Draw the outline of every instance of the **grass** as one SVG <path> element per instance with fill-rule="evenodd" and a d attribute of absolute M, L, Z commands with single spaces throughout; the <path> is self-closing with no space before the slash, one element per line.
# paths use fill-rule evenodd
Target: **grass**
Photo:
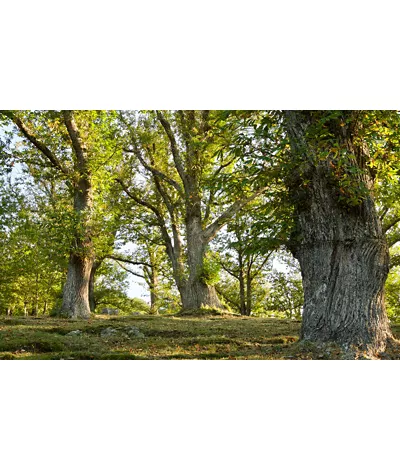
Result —
<path fill-rule="evenodd" d="M 202 359 L 337 359 L 339 352 L 333 348 L 328 352 L 323 353 L 310 346 L 297 343 L 300 327 L 300 322 L 292 320 L 214 315 L 198 317 L 192 316 L 140 316 L 111 318 L 99 315 L 87 321 L 57 319 L 49 317 L 29 318 L 0 318 L 0 359 Z M 400 338 L 400 325 L 394 325 L 392 329 L 396 337 Z M 110 336 L 104 336 L 104 331 L 109 327 L 116 331 Z M 74 335 L 67 334 L 80 329 L 80 334 Z M 398 359 L 392 356 L 385 358 Z"/>

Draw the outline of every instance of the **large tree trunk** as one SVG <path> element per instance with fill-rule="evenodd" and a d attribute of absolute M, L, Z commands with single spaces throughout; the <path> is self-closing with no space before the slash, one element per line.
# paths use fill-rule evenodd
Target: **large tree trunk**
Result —
<path fill-rule="evenodd" d="M 80 257 L 74 254 L 71 254 L 69 263 L 66 284 L 65 282 L 63 293 L 63 300 L 60 315 L 70 318 L 90 318 L 89 293 L 89 288 L 90 274 L 92 270 L 93 261 L 89 258 L 84 257 Z"/>
<path fill-rule="evenodd" d="M 89 300 L 90 312 L 94 312 L 96 308 L 95 287 L 95 276 L 98 269 L 101 265 L 103 260 L 98 260 L 93 263 L 93 265 L 90 273 L 89 282 Z"/>
<path fill-rule="evenodd" d="M 245 290 L 244 265 L 243 267 L 243 256 L 241 251 L 239 251 L 238 256 L 239 272 L 238 276 L 239 284 L 239 290 L 240 310 L 240 314 L 243 315 L 247 315 L 246 297 Z"/>
<path fill-rule="evenodd" d="M 244 277 L 242 269 L 239 273 L 239 288 L 240 308 L 240 314 L 243 315 L 247 315 L 246 297 L 245 288 L 245 282 Z"/>
<path fill-rule="evenodd" d="M 90 225 L 91 213 L 93 206 L 93 191 L 90 168 L 88 166 L 88 158 L 86 145 L 81 137 L 75 121 L 74 116 L 72 111 L 63 111 L 64 120 L 71 140 L 74 152 L 76 156 L 76 167 L 77 177 L 74 183 L 74 210 L 76 217 L 76 224 L 74 238 L 74 248 L 70 255 L 67 278 L 63 291 L 63 300 L 60 315 L 70 318 L 85 318 L 90 318 L 89 289 L 90 277 L 94 261 L 93 244 L 91 238 L 91 230 Z"/>
<path fill-rule="evenodd" d="M 158 297 L 158 288 L 159 280 L 157 268 L 156 268 L 154 264 L 150 270 L 150 300 L 151 304 L 150 311 L 153 314 L 158 314 L 158 308 L 159 304 Z"/>
<path fill-rule="evenodd" d="M 251 316 L 252 310 L 252 288 L 251 283 L 252 283 L 250 275 L 250 271 L 248 268 L 246 275 L 246 314 L 247 316 Z"/>
<path fill-rule="evenodd" d="M 193 280 L 186 285 L 185 291 L 182 300 L 184 309 L 214 308 L 221 308 L 223 307 L 219 299 L 216 291 L 214 286 L 210 286 L 199 280 Z"/>
<path fill-rule="evenodd" d="M 184 309 L 196 309 L 205 307 L 212 308 L 223 308 L 214 286 L 208 284 L 204 270 L 204 259 L 207 246 L 203 238 L 203 234 L 201 226 L 200 219 L 194 217 L 187 220 L 187 249 L 189 276 L 184 288 L 182 300 Z"/>
<path fill-rule="evenodd" d="M 360 351 L 373 356 L 385 349 L 388 340 L 391 336 L 384 304 L 384 284 L 388 273 L 389 261 L 388 249 L 371 194 L 367 193 L 358 204 L 352 205 L 337 196 L 341 194 L 331 173 L 336 161 L 331 157 L 312 159 L 312 153 L 318 154 L 318 149 L 309 143 L 307 136 L 308 126 L 313 125 L 309 113 L 293 112 L 287 114 L 287 128 L 295 158 L 298 158 L 303 172 L 299 179 L 299 167 L 296 167 L 297 175 L 291 189 L 295 205 L 295 229 L 291 242 L 291 248 L 294 255 L 300 262 L 304 292 L 303 322 L 300 339 L 316 342 L 335 342 L 348 351 Z M 357 149 L 352 146 L 353 138 L 348 128 L 344 138 L 338 135 L 338 142 L 354 154 Z M 363 184 L 370 190 L 372 185 L 368 176 L 364 175 L 360 181 L 354 180 L 352 184 Z M 364 159 L 368 155 L 364 147 Z"/>

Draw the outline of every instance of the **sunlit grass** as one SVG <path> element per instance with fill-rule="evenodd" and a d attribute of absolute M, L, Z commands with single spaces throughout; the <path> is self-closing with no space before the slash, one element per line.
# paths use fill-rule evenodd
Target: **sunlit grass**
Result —
<path fill-rule="evenodd" d="M 218 316 L 196 317 L 152 316 L 115 317 L 99 316 L 88 321 L 62 320 L 48 317 L 36 318 L 0 318 L 0 359 L 333 359 L 337 358 L 334 348 L 327 354 L 305 347 L 297 342 L 301 323 L 297 321 L 260 318 Z M 145 337 L 128 336 L 131 327 L 136 327 Z M 109 337 L 103 337 L 102 332 L 107 328 L 113 328 L 117 332 Z M 392 328 L 396 336 L 400 336 L 400 327 L 395 324 Z M 71 331 L 80 330 L 81 334 L 74 336 L 68 335 Z"/>

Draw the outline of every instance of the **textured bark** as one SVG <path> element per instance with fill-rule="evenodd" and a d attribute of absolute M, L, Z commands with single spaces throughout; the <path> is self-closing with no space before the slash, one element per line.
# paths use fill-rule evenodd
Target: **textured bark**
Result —
<path fill-rule="evenodd" d="M 292 151 L 302 167 L 303 174 L 300 178 L 307 179 L 307 184 L 300 180 L 298 172 L 291 187 L 291 192 L 295 205 L 295 215 L 296 227 L 290 245 L 291 250 L 300 263 L 304 290 L 304 303 L 301 339 L 316 342 L 335 342 L 346 349 L 353 348 L 373 355 L 384 350 L 391 336 L 384 304 L 384 284 L 388 273 L 389 261 L 388 248 L 371 193 L 366 196 L 361 203 L 353 207 L 338 199 L 338 189 L 332 179 L 331 170 L 334 160 L 330 157 L 313 160 L 312 155 L 319 152 L 307 139 L 308 126 L 312 125 L 312 119 L 308 113 L 298 112 L 288 112 L 286 116 L 287 129 L 291 142 Z M 337 135 L 339 145 L 345 145 L 352 155 L 356 154 L 364 159 L 368 157 L 367 149 L 353 147 L 354 130 L 342 123 Z M 366 174 L 362 180 L 352 182 L 366 185 L 371 190 L 372 182 Z"/>
<path fill-rule="evenodd" d="M 159 300 L 158 293 L 159 281 L 159 277 L 157 268 L 155 264 L 150 268 L 150 287 L 150 301 L 151 303 L 150 310 L 152 314 L 158 314 Z"/>
<path fill-rule="evenodd" d="M 186 226 L 187 240 L 187 250 L 189 275 L 181 294 L 184 309 L 196 309 L 204 307 L 219 308 L 223 307 L 219 299 L 214 286 L 207 284 L 204 278 L 204 259 L 207 246 L 207 242 L 205 241 L 201 224 L 201 215 L 193 212 L 197 211 L 195 206 L 194 210 L 187 210 Z"/>
<path fill-rule="evenodd" d="M 61 310 L 58 315 L 70 318 L 89 318 L 90 314 L 89 295 L 89 290 L 90 276 L 94 261 L 93 247 L 90 230 L 90 222 L 91 212 L 93 205 L 93 191 L 90 171 L 88 167 L 88 159 L 86 147 L 80 136 L 79 131 L 74 120 L 73 111 L 63 111 L 64 119 L 76 158 L 76 164 L 77 176 L 74 182 L 74 211 L 77 217 L 77 225 L 74 236 L 74 249 L 70 255 L 66 282 L 63 291 L 63 300 Z"/>
<path fill-rule="evenodd" d="M 67 280 L 64 286 L 63 295 L 63 300 L 60 315 L 70 318 L 90 318 L 89 293 L 89 283 L 93 262 L 90 258 L 83 258 L 71 253 L 68 269 Z"/>
<path fill-rule="evenodd" d="M 245 286 L 245 282 L 242 269 L 241 271 L 240 269 L 239 276 L 239 288 L 240 308 L 240 314 L 243 315 L 247 315 L 246 299 Z"/>
<path fill-rule="evenodd" d="M 252 312 L 252 294 L 251 277 L 249 272 L 247 273 L 246 282 L 246 310 L 245 314 L 248 316 L 250 316 Z"/>
<path fill-rule="evenodd" d="M 89 290 L 88 294 L 89 298 L 89 307 L 91 312 L 94 312 L 96 307 L 95 290 L 95 273 L 94 264 L 93 266 L 90 273 L 89 280 L 89 285 L 88 290 Z"/>
<path fill-rule="evenodd" d="M 96 273 L 102 262 L 102 260 L 98 260 L 94 262 L 90 273 L 89 282 L 89 300 L 90 312 L 94 312 L 96 307 L 95 288 L 95 277 Z"/>

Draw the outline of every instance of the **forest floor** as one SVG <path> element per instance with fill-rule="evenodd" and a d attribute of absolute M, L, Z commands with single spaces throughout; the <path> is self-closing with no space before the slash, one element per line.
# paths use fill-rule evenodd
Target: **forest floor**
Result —
<path fill-rule="evenodd" d="M 21 317 L 7 318 L 0 318 L 0 359 L 338 359 L 339 351 L 332 348 L 326 353 L 313 347 L 297 343 L 300 327 L 300 321 L 267 318 L 222 316 L 193 317 L 140 315 L 129 317 L 108 317 L 98 315 L 87 321 L 57 319 L 52 317 L 26 318 Z M 400 325 L 392 325 L 392 330 L 396 337 L 400 339 Z M 400 359 L 400 357 L 386 354 L 384 359 Z"/>

